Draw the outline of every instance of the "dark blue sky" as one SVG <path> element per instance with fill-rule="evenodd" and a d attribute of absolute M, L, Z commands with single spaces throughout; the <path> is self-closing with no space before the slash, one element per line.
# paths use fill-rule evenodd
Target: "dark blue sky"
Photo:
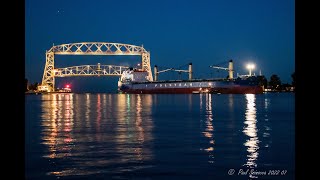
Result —
<path fill-rule="evenodd" d="M 243 74 L 249 73 L 245 67 L 245 63 L 252 62 L 256 64 L 255 74 L 259 74 L 259 69 L 269 79 L 272 74 L 278 74 L 284 83 L 291 83 L 291 75 L 295 69 L 295 0 L 173 0 L 152 1 L 148 0 L 123 0 L 119 1 L 113 0 L 56 0 L 52 1 L 34 0 L 25 0 L 25 68 L 26 78 L 33 82 L 41 82 L 45 63 L 45 52 L 52 47 L 53 43 L 57 44 L 84 42 L 112 42 L 139 45 L 143 44 L 145 49 L 151 52 L 151 66 L 157 65 L 161 67 L 177 67 L 192 62 L 194 66 L 194 77 L 226 76 L 228 72 L 219 72 L 207 66 L 211 65 L 226 62 L 230 59 L 234 60 L 236 73 Z M 56 67 L 61 67 L 88 64 L 133 64 L 139 63 L 140 57 L 90 56 L 56 56 L 55 61 Z M 94 91 L 104 91 L 108 89 L 116 89 L 117 78 L 104 77 L 88 78 L 56 78 L 57 86 L 69 81 L 77 90 Z M 169 73 L 162 77 L 177 78 L 177 74 Z"/>

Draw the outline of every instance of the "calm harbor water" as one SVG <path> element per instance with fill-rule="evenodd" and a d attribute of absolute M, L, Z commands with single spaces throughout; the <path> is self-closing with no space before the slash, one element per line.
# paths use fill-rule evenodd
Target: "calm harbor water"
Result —
<path fill-rule="evenodd" d="M 270 93 L 258 95 L 249 94 L 245 95 L 189 94 L 181 95 L 89 94 L 71 94 L 25 95 L 25 175 L 26 179 L 120 179 L 251 179 L 294 179 L 295 167 L 295 93 Z"/>

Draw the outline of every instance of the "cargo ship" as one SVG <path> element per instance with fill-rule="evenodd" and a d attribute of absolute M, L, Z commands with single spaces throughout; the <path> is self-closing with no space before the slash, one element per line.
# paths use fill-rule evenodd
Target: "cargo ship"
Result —
<path fill-rule="evenodd" d="M 190 62 L 189 69 L 190 72 L 188 80 L 171 80 L 157 81 L 157 70 L 155 65 L 155 81 L 148 81 L 146 77 L 148 76 L 148 72 L 141 69 L 130 68 L 124 71 L 123 72 L 118 82 L 118 90 L 120 93 L 139 94 L 184 94 L 205 93 L 228 94 L 263 94 L 263 87 L 259 85 L 258 77 L 254 76 L 251 76 L 251 74 L 247 76 L 240 76 L 236 78 L 233 78 L 233 68 L 232 59 L 229 62 L 229 67 L 224 69 L 229 71 L 229 75 L 228 78 L 210 79 L 192 79 L 192 65 Z"/>

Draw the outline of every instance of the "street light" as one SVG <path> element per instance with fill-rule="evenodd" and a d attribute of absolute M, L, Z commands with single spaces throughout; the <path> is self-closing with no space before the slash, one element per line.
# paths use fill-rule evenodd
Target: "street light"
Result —
<path fill-rule="evenodd" d="M 255 66 L 254 64 L 248 64 L 247 67 L 248 70 L 249 68 L 249 76 L 253 75 L 252 74 L 251 72 L 253 68 L 254 70 Z"/>

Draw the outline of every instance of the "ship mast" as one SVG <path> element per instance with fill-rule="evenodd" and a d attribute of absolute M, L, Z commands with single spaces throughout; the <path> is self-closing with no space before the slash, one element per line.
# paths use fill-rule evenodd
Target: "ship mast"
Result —
<path fill-rule="evenodd" d="M 227 78 L 232 79 L 233 79 L 233 71 L 234 73 L 233 66 L 233 60 L 229 60 L 229 64 L 228 68 L 217 66 L 208 66 L 212 68 L 225 70 L 229 72 L 229 77 Z"/>

